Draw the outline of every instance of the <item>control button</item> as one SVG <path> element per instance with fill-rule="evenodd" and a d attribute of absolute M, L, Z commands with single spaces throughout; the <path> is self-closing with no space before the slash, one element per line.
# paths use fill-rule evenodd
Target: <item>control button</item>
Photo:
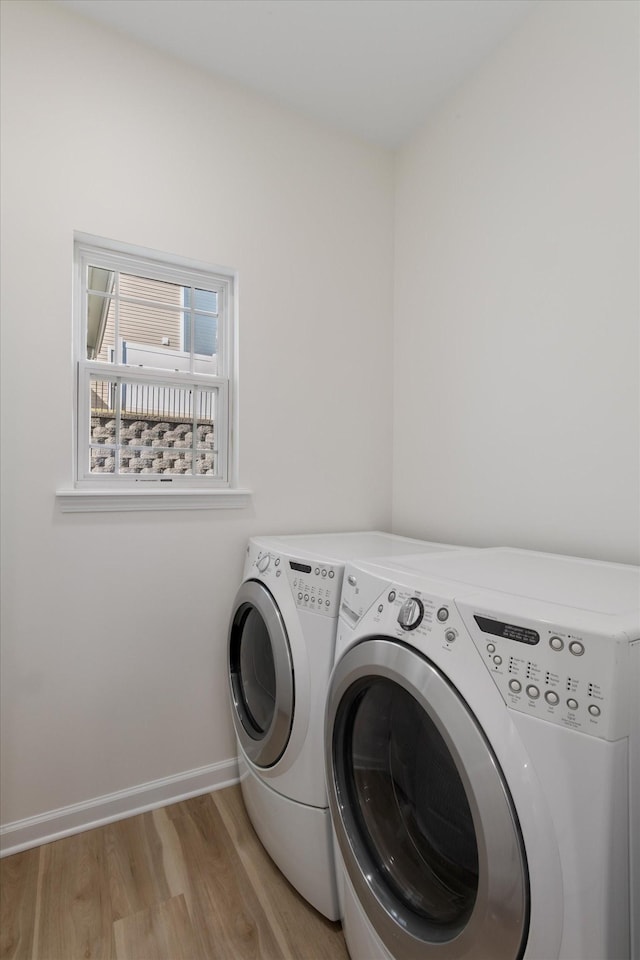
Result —
<path fill-rule="evenodd" d="M 280 559 L 279 557 L 275 559 L 275 565 L 276 567 L 280 565 Z"/>
<path fill-rule="evenodd" d="M 513 693 L 518 693 L 521 691 L 522 687 L 521 682 L 516 679 L 511 679 L 509 682 L 509 687 Z"/>
<path fill-rule="evenodd" d="M 555 651 L 561 651 L 564 647 L 564 641 L 560 637 L 556 636 L 552 636 L 549 641 L 550 647 Z"/>
<path fill-rule="evenodd" d="M 322 569 L 321 574 L 322 577 L 325 578 L 327 577 L 327 571 L 326 569 Z"/>
<path fill-rule="evenodd" d="M 331 602 L 328 598 L 325 602 L 326 606 L 329 607 Z"/>
<path fill-rule="evenodd" d="M 335 571 L 331 569 L 330 569 L 328 573 L 329 578 L 332 579 L 335 577 Z"/>
<path fill-rule="evenodd" d="M 560 699 L 557 693 L 553 690 L 549 690 L 545 692 L 544 698 L 550 705 L 554 706 L 558 705 Z"/>
<path fill-rule="evenodd" d="M 280 577 L 282 572 L 281 570 L 277 570 L 276 573 L 276 577 Z"/>
<path fill-rule="evenodd" d="M 598 717 L 601 715 L 601 711 L 599 707 L 595 704 L 591 704 L 588 708 L 589 714 L 594 717 Z"/>
<path fill-rule="evenodd" d="M 298 592 L 298 600 L 302 600 L 303 598 L 303 594 L 302 592 Z"/>
<path fill-rule="evenodd" d="M 315 571 L 315 575 L 319 575 L 320 574 L 320 570 L 319 567 L 316 567 L 314 573 Z"/>
<path fill-rule="evenodd" d="M 315 603 L 315 597 L 313 596 L 311 596 L 311 602 L 314 603 Z"/>
<path fill-rule="evenodd" d="M 307 603 L 309 600 L 309 595 L 307 594 L 304 595 L 304 599 Z"/>
<path fill-rule="evenodd" d="M 259 558 L 257 562 L 257 567 L 259 572 L 265 572 L 268 568 L 270 564 L 271 558 L 270 554 L 266 554 Z"/>
<path fill-rule="evenodd" d="M 379 604 L 377 609 L 379 613 L 382 613 L 384 609 L 384 605 L 383 604 Z"/>
<path fill-rule="evenodd" d="M 450 628 L 445 631 L 445 637 L 446 641 L 450 643 L 454 642 L 457 636 L 457 631 Z"/>
<path fill-rule="evenodd" d="M 349 585 L 354 586 L 356 586 L 357 582 L 357 578 L 353 575 L 349 575 L 347 579 Z"/>
<path fill-rule="evenodd" d="M 422 621 L 424 614 L 424 608 L 422 602 L 417 598 L 413 597 L 408 599 L 402 605 L 398 617 L 398 622 L 402 629 L 409 631 L 415 629 Z"/>
<path fill-rule="evenodd" d="M 575 656 L 582 656 L 585 652 L 583 644 L 579 641 L 571 641 L 569 644 L 569 651 Z"/>
<path fill-rule="evenodd" d="M 396 592 L 393 590 L 391 590 L 388 595 L 388 600 L 391 604 L 395 601 L 396 597 Z"/>
<path fill-rule="evenodd" d="M 539 688 L 532 684 L 529 684 L 526 688 L 526 692 L 529 697 L 534 700 L 539 698 L 540 694 Z"/>
<path fill-rule="evenodd" d="M 497 665 L 501 665 L 502 663 L 502 658 L 501 656 L 496 654 L 493 658 L 493 662 Z"/>
<path fill-rule="evenodd" d="M 489 643 L 488 645 L 487 643 L 487 652 L 491 654 L 495 653 L 495 646 L 493 643 Z"/>
<path fill-rule="evenodd" d="M 448 619 L 449 615 L 449 610 L 445 607 L 440 607 L 437 612 L 437 618 L 440 622 L 444 622 Z"/>
<path fill-rule="evenodd" d="M 577 710 L 579 706 L 578 701 L 573 698 L 569 698 L 567 701 L 567 706 L 571 711 L 575 711 Z"/>

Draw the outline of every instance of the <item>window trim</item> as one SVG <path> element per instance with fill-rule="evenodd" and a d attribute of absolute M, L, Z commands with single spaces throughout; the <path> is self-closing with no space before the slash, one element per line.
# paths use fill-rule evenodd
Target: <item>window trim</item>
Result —
<path fill-rule="evenodd" d="M 62 512 L 78 512 L 116 510 L 241 508 L 249 505 L 251 492 L 238 486 L 238 444 L 237 271 L 83 233 L 75 232 L 74 236 L 73 325 L 73 374 L 75 383 L 73 409 L 73 482 L 57 491 L 57 499 Z M 90 372 L 112 377 L 132 376 L 133 380 L 168 384 L 189 383 L 216 389 L 219 407 L 216 422 L 219 432 L 217 446 L 226 468 L 226 477 L 176 477 L 168 483 L 160 477 L 86 475 L 83 459 L 87 452 L 79 431 L 88 426 L 88 414 L 82 389 L 88 385 Z M 85 327 L 86 299 L 85 266 L 91 258 L 98 260 L 96 265 L 138 275 L 142 273 L 152 279 L 218 290 L 219 297 L 218 346 L 217 376 L 128 367 L 124 364 L 104 364 L 86 359 Z"/>
<path fill-rule="evenodd" d="M 120 490 L 97 488 L 89 490 L 68 488 L 56 491 L 56 500 L 62 513 L 134 512 L 146 511 L 233 509 L 243 509 L 250 506 L 252 493 L 249 489 L 233 488 L 220 488 L 208 490 L 199 489 L 187 490 L 183 488 L 169 491 L 161 490 Z"/>

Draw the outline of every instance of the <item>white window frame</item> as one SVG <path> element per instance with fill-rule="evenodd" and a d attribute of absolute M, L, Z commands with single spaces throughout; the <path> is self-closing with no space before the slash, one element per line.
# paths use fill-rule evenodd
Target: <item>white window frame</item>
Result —
<path fill-rule="evenodd" d="M 57 491 L 61 509 L 66 512 L 103 510 L 182 509 L 247 506 L 250 492 L 238 486 L 237 423 L 237 274 L 233 271 L 76 232 L 74 236 L 74 314 L 73 359 L 75 383 L 74 400 L 74 480 L 72 489 Z M 148 368 L 87 359 L 87 269 L 89 265 L 189 287 L 216 290 L 218 294 L 217 375 L 191 372 Z M 102 379 L 179 388 L 199 388 L 216 392 L 215 436 L 217 476 L 90 473 L 90 385 L 92 375 Z"/>

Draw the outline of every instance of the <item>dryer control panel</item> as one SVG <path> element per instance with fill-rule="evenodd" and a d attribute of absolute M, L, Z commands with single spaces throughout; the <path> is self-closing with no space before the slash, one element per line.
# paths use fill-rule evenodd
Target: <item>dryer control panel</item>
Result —
<path fill-rule="evenodd" d="M 245 567 L 245 578 L 255 576 L 268 585 L 271 579 L 287 578 L 293 599 L 296 607 L 323 616 L 336 618 L 338 614 L 340 591 L 342 586 L 343 566 L 338 564 L 301 559 L 262 549 L 255 548 L 249 550 Z"/>
<path fill-rule="evenodd" d="M 294 601 L 297 607 L 325 616 L 337 618 L 342 581 L 343 571 L 342 567 L 327 563 L 302 560 L 287 559 L 285 562 Z"/>
<path fill-rule="evenodd" d="M 608 740 L 614 740 L 626 735 L 629 729 L 630 692 L 628 679 L 630 643 L 628 638 L 598 634 L 560 622 L 539 621 L 470 604 L 457 602 L 458 609 L 476 647 L 508 707 L 559 725 Z"/>

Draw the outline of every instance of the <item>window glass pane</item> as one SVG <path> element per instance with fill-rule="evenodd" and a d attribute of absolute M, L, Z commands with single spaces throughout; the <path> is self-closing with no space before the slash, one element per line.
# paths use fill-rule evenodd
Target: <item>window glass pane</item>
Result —
<path fill-rule="evenodd" d="M 217 476 L 217 455 L 214 449 L 214 428 L 217 409 L 217 390 L 171 386 L 91 377 L 90 420 L 91 472 Z M 102 453 L 102 446 L 109 447 L 109 453 Z"/>
<path fill-rule="evenodd" d="M 182 336 L 185 321 L 183 311 L 123 301 L 118 302 L 118 328 L 117 333 L 120 350 L 118 355 L 114 349 L 116 332 L 115 322 L 116 310 L 116 300 L 89 294 L 87 312 L 87 359 L 96 359 L 103 362 L 122 362 L 130 365 L 190 372 L 190 357 L 183 349 Z M 201 372 L 212 373 L 210 361 Z"/>
<path fill-rule="evenodd" d="M 87 280 L 86 355 L 88 359 L 161 369 L 181 370 L 217 375 L 218 327 L 218 292 L 176 284 L 89 266 Z M 191 358 L 192 346 L 197 359 L 194 367 Z"/>
<path fill-rule="evenodd" d="M 114 474 L 116 470 L 117 457 L 116 436 L 116 395 L 119 388 L 117 382 L 101 379 L 91 378 L 90 385 L 90 421 L 89 452 L 89 470 L 91 474 L 104 473 Z"/>
<path fill-rule="evenodd" d="M 126 436 L 129 430 L 123 416 L 123 444 L 120 454 L 122 473 L 164 475 L 190 475 L 192 471 L 192 449 L 177 448 L 168 441 L 165 443 L 157 434 L 144 445 L 136 445 L 136 439 L 130 439 L 127 446 Z"/>
<path fill-rule="evenodd" d="M 214 391 L 198 391 L 196 397 L 196 413 L 195 417 L 196 431 L 196 444 L 199 450 L 214 450 L 214 425 L 216 417 L 216 401 L 217 397 Z"/>
<path fill-rule="evenodd" d="M 102 445 L 96 446 L 92 445 L 90 449 L 90 472 L 93 474 L 103 473 L 114 474 L 116 467 L 116 448 Z"/>
<path fill-rule="evenodd" d="M 215 425 L 217 417 L 217 391 L 206 391 L 198 390 L 196 402 L 195 431 L 196 448 L 195 473 L 199 475 L 215 476 L 218 472 L 217 453 L 215 438 Z"/>
<path fill-rule="evenodd" d="M 184 347 L 186 351 L 191 351 L 191 334 L 193 321 L 194 336 L 193 353 L 200 356 L 214 357 L 217 353 L 218 295 L 217 291 L 194 288 L 184 288 L 184 305 L 186 309 L 184 320 Z M 193 308 L 193 315 L 189 309 Z"/>
<path fill-rule="evenodd" d="M 218 315 L 218 292 L 210 290 L 196 288 L 192 291 L 190 287 L 184 287 L 184 304 L 185 308 L 189 308 L 193 307 L 194 311 L 205 312 Z"/>
<path fill-rule="evenodd" d="M 89 290 L 112 294 L 115 281 L 115 272 L 104 268 L 89 265 L 88 269 L 87 278 L 87 286 Z"/>
<path fill-rule="evenodd" d="M 202 356 L 213 357 L 217 352 L 217 318 L 199 313 L 193 313 L 193 322 L 195 331 L 194 342 L 194 353 Z M 185 351 L 189 351 L 191 346 L 191 315 L 187 312 L 184 319 L 185 324 L 184 339 Z"/>
<path fill-rule="evenodd" d="M 115 437 L 115 420 L 107 431 L 106 422 L 113 418 L 116 408 L 116 392 L 117 386 L 116 382 L 91 377 L 90 389 L 91 425 L 92 429 L 91 442 L 104 442 L 107 436 Z M 105 423 L 99 422 L 98 418 L 104 419 Z"/>
<path fill-rule="evenodd" d="M 87 324 L 86 355 L 87 359 L 112 359 L 108 354 L 108 347 L 113 345 L 113 333 L 111 330 L 111 340 L 110 344 L 104 342 L 109 316 L 113 317 L 112 306 L 112 299 L 107 296 L 89 293 L 87 299 Z"/>
<path fill-rule="evenodd" d="M 122 345 L 122 361 L 128 365 L 189 371 L 189 359 L 182 349 L 181 334 L 183 316 L 180 310 L 170 311 L 152 306 L 121 301 L 119 307 L 119 317 L 118 332 Z"/>
<path fill-rule="evenodd" d="M 182 307 L 185 288 L 178 284 L 147 278 L 140 276 L 121 273 L 119 279 L 119 296 L 124 299 L 128 298 L 149 301 L 167 306 L 173 306 L 178 309 Z"/>
<path fill-rule="evenodd" d="M 217 351 L 217 292 L 189 288 L 181 285 L 123 273 L 119 274 L 117 286 L 114 272 L 91 266 L 88 271 L 87 318 L 87 358 L 159 369 L 190 370 L 192 314 L 182 308 L 191 306 L 193 291 L 195 308 L 200 311 L 194 318 L 195 352 L 204 357 L 213 358 Z M 217 363 L 199 363 L 199 372 L 216 375 Z M 211 311 L 215 315 L 204 315 L 201 311 Z M 118 319 L 116 344 L 116 303 Z"/>
<path fill-rule="evenodd" d="M 114 352 L 115 340 L 115 328 L 116 302 L 114 298 L 107 299 L 93 294 L 88 294 L 87 359 L 95 359 L 102 362 L 119 362 L 121 358 L 115 356 Z"/>
<path fill-rule="evenodd" d="M 162 475 L 169 474 L 188 475 L 192 473 L 192 454 L 190 450 L 182 451 L 156 445 L 142 448 L 123 447 L 120 455 L 122 466 L 121 473 L 132 473 Z"/>
<path fill-rule="evenodd" d="M 193 392 L 191 388 L 137 382 L 125 382 L 123 386 L 122 405 L 122 412 L 135 418 L 153 422 L 153 433 L 149 432 L 148 437 L 158 437 L 158 426 L 161 421 L 165 421 L 162 431 L 170 430 L 170 425 L 185 418 L 188 422 L 190 431 L 193 417 Z"/>
<path fill-rule="evenodd" d="M 191 333 L 191 315 L 178 310 L 174 311 L 148 305 L 121 301 L 119 305 L 118 332 L 121 354 L 118 358 L 114 351 L 114 308 L 109 310 L 105 321 L 100 353 L 96 357 L 105 362 L 121 362 L 131 366 L 188 372 L 192 370 L 190 353 Z M 217 375 L 217 320 L 211 317 L 194 314 L 196 350 L 200 355 L 192 372 Z"/>

